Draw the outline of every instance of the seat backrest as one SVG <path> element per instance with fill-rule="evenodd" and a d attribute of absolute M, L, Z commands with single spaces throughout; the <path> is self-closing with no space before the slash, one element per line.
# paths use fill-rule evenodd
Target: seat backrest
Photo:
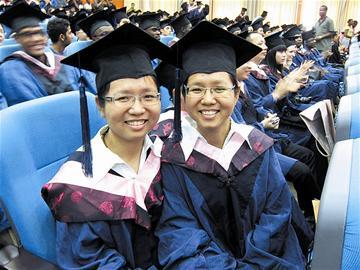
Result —
<path fill-rule="evenodd" d="M 7 38 L 9 39 L 4 39 L 2 43 L 1 42 L 1 46 L 3 46 L 17 44 L 16 40 L 13 38 Z"/>
<path fill-rule="evenodd" d="M 10 55 L 14 52 L 20 50 L 22 48 L 20 44 L 11 44 L 13 45 L 8 45 L 0 46 L 0 61 L 3 61 L 6 57 Z"/>
<path fill-rule="evenodd" d="M 90 41 L 78 41 L 70 43 L 65 49 L 64 52 L 64 56 L 68 56 L 73 54 L 79 51 L 80 50 L 85 48 L 89 46 L 94 41 L 88 40 Z"/>
<path fill-rule="evenodd" d="M 345 264 L 351 265 L 351 261 L 344 262 L 343 252 L 345 252 L 344 246 L 355 248 L 347 253 L 347 260 L 356 258 L 358 267 L 348 269 L 359 269 L 360 260 L 358 254 L 356 255 L 354 251 L 360 251 L 360 241 L 358 241 L 360 233 L 359 228 L 352 225 L 359 224 L 360 216 L 357 212 L 359 206 L 358 202 L 352 203 L 349 199 L 354 188 L 359 188 L 358 181 L 359 183 L 359 164 L 358 151 L 360 151 L 360 139 L 343 141 L 336 143 L 329 165 L 321 197 L 319 213 L 315 236 L 314 247 L 313 260 L 311 269 L 315 270 L 330 269 L 345 269 L 341 266 Z M 352 196 L 354 200 L 358 200 L 360 191 L 356 190 L 358 198 Z M 348 214 L 350 209 L 353 211 L 352 216 Z M 358 220 L 355 223 L 354 218 Z M 349 218 L 353 218 L 352 222 Z"/>
<path fill-rule="evenodd" d="M 336 141 L 348 140 L 349 139 L 360 138 L 360 91 L 359 92 L 351 95 L 343 96 L 340 101 L 336 122 Z"/>
<path fill-rule="evenodd" d="M 353 94 L 359 92 L 360 92 L 360 75 L 356 74 L 358 75 L 350 75 L 346 77 L 345 90 L 345 95 Z"/>
<path fill-rule="evenodd" d="M 0 111 L 0 121 L 1 125 L 0 140 L 1 157 L 0 162 L 0 198 L 9 216 L 10 222 L 24 248 L 33 254 L 41 257 L 55 264 L 55 223 L 50 211 L 41 196 L 40 192 L 43 185 L 51 179 L 70 154 L 80 147 L 82 142 L 81 130 L 79 96 L 78 92 L 73 91 L 37 99 L 15 105 Z M 105 124 L 105 120 L 101 118 L 96 108 L 94 95 L 87 93 L 88 101 L 91 136 L 95 135 L 99 128 Z"/>

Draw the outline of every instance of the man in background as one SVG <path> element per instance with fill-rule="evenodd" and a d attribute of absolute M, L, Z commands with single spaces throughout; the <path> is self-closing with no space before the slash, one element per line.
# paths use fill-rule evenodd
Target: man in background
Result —
<path fill-rule="evenodd" d="M 318 21 L 315 23 L 314 27 L 316 38 L 316 48 L 321 52 L 327 51 L 331 49 L 333 32 L 334 32 L 334 24 L 333 20 L 326 16 L 327 12 L 327 8 L 328 9 L 326 5 L 322 5 L 320 8 L 319 13 L 320 17 Z"/>

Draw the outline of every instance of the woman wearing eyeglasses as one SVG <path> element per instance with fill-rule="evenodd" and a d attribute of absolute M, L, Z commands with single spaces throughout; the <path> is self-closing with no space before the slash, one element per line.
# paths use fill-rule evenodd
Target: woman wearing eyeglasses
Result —
<path fill-rule="evenodd" d="M 63 63 L 91 71 L 96 73 L 97 95 L 96 100 L 99 110 L 107 123 L 90 142 L 84 141 L 84 150 L 80 149 L 73 154 L 50 182 L 43 187 L 42 195 L 56 219 L 57 241 L 57 260 L 61 269 L 157 269 L 158 264 L 157 253 L 157 241 L 154 236 L 153 232 L 159 218 L 163 196 L 160 184 L 160 156 L 162 141 L 155 137 L 150 138 L 147 134 L 157 123 L 160 113 L 160 97 L 155 75 L 150 60 L 156 58 L 167 60 L 171 57 L 170 49 L 132 24 L 126 24 L 80 52 L 63 60 Z M 82 110 L 82 115 L 86 120 L 86 112 Z M 84 127 L 90 123 L 83 121 Z"/>
<path fill-rule="evenodd" d="M 239 96 L 239 89 L 236 79 L 236 68 L 258 54 L 261 49 L 209 22 L 201 22 L 172 47 L 178 54 L 178 66 L 182 68 L 187 75 L 183 87 L 183 107 L 195 123 L 191 125 L 180 126 L 176 117 L 174 121 L 174 132 L 164 143 L 161 168 L 164 198 L 161 218 L 155 234 L 159 237 L 159 261 L 163 268 L 170 269 L 304 269 L 305 263 L 303 251 L 313 236 L 294 200 L 281 172 L 279 164 L 272 146 L 273 140 L 252 127 L 234 123 L 230 117 Z M 296 234 L 294 225 L 298 229 L 302 227 L 304 234 Z M 179 103 L 175 103 L 175 111 L 179 113 Z"/>

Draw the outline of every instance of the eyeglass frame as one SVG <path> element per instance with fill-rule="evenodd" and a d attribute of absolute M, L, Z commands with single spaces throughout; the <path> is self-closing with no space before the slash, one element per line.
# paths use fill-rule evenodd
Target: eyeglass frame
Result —
<path fill-rule="evenodd" d="M 212 96 L 215 97 L 222 98 L 221 96 L 217 96 L 216 94 L 220 94 L 218 93 L 216 93 L 215 89 L 217 89 L 221 88 L 226 91 L 221 92 L 223 93 L 233 91 L 235 90 L 237 86 L 235 85 L 231 86 L 233 87 L 202 87 L 198 86 L 197 88 L 201 89 L 203 90 L 201 95 L 197 96 L 193 96 L 190 94 L 190 97 L 201 98 L 203 98 L 208 90 L 209 90 Z M 189 93 L 190 87 L 184 84 L 183 87 L 185 91 L 186 95 L 189 95 Z M 215 96 L 214 94 L 215 93 Z"/>
<path fill-rule="evenodd" d="M 153 104 L 146 104 L 142 101 L 144 97 L 144 96 L 149 95 L 151 94 L 147 93 L 140 95 L 135 95 L 127 94 L 129 95 L 124 95 L 124 97 L 131 97 L 131 99 L 130 101 L 122 102 L 118 100 L 115 99 L 117 98 L 116 96 L 122 93 L 117 93 L 113 96 L 107 96 L 103 97 L 99 96 L 98 98 L 101 100 L 108 102 L 112 102 L 115 106 L 120 107 L 121 105 L 129 107 L 133 107 L 137 99 L 143 106 L 150 106 L 154 105 L 161 100 L 161 94 L 159 93 L 155 94 L 156 99 L 155 99 Z"/>

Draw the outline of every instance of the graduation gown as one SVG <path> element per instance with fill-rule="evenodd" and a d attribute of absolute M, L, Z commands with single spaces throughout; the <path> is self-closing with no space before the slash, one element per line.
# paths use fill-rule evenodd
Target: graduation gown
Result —
<path fill-rule="evenodd" d="M 249 76 L 244 82 L 254 105 L 259 114 L 264 116 L 268 113 L 277 113 L 280 118 L 282 118 L 283 113 L 286 107 L 290 107 L 287 98 L 277 101 L 275 101 L 272 95 L 272 90 L 270 86 L 270 81 L 268 77 L 259 76 L 259 74 L 252 72 Z M 310 132 L 306 129 L 299 127 L 287 125 L 283 124 L 280 120 L 280 130 L 288 136 L 289 140 L 294 143 L 304 145 L 310 140 L 311 136 Z"/>
<path fill-rule="evenodd" d="M 234 155 L 227 153 L 222 154 L 232 158 L 227 170 L 222 162 L 215 160 L 219 153 L 202 140 L 195 140 L 194 134 L 183 131 L 183 142 L 174 144 L 170 139 L 165 141 L 162 153 L 162 165 L 161 172 L 163 181 L 164 203 L 161 218 L 155 234 L 159 237 L 159 260 L 162 266 L 174 269 L 304 269 L 304 259 L 292 221 L 292 217 L 296 219 L 301 216 L 283 177 L 272 146 L 272 140 L 261 132 L 248 126 L 231 123 L 249 134 L 246 140 L 234 134 L 229 141 Z M 313 235 L 299 218 L 296 223 L 296 228 L 304 227 L 308 234 L 307 244 Z M 190 138 L 190 144 L 182 145 L 188 135 Z"/>
<path fill-rule="evenodd" d="M 27 55 L 23 52 L 16 52 L 5 59 L 0 66 L 0 90 L 6 99 L 9 107 L 15 104 L 42 97 L 54 94 L 61 93 L 68 91 L 72 91 L 73 89 L 68 79 L 67 67 L 59 62 L 63 58 L 50 52 L 46 53 L 53 63 L 52 67 L 46 67 L 47 71 L 27 60 L 32 57 Z"/>
<path fill-rule="evenodd" d="M 160 168 L 160 154 L 162 143 L 159 139 L 154 139 L 154 145 L 146 151 L 147 155 L 146 160 L 135 177 L 122 176 L 114 169 L 111 154 L 103 155 L 104 147 L 100 133 L 92 140 L 93 166 L 94 173 L 93 178 L 88 178 L 83 175 L 80 161 L 82 156 L 82 151 L 75 152 L 61 168 L 54 178 L 42 188 L 42 195 L 56 220 L 57 244 L 57 261 L 61 269 L 156 269 L 158 265 L 157 254 L 157 241 L 153 232 L 160 215 L 163 196 L 161 188 L 159 168 Z"/>

